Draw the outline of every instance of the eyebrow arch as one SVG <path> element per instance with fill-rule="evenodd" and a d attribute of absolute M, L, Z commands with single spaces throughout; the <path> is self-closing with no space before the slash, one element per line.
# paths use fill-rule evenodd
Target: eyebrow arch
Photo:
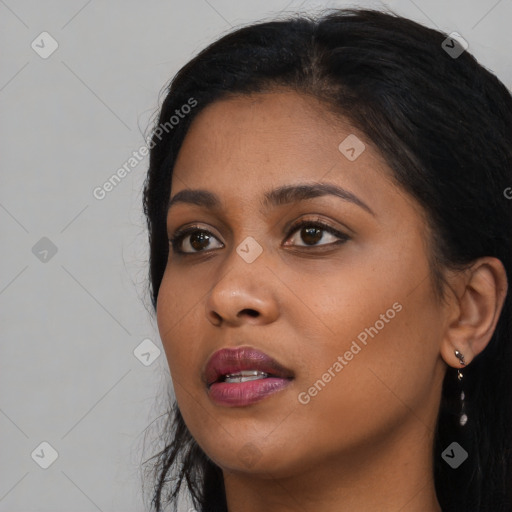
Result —
<path fill-rule="evenodd" d="M 264 198 L 261 204 L 263 208 L 267 209 L 272 206 L 279 206 L 299 201 L 327 195 L 333 195 L 357 205 L 375 217 L 373 210 L 355 195 L 347 190 L 332 184 L 324 183 L 307 183 L 296 185 L 285 185 L 264 193 Z M 220 209 L 222 206 L 222 202 L 219 197 L 215 194 L 206 190 L 198 189 L 184 189 L 179 192 L 168 202 L 167 211 L 174 205 L 178 203 L 184 203 L 196 205 L 211 209 Z"/>

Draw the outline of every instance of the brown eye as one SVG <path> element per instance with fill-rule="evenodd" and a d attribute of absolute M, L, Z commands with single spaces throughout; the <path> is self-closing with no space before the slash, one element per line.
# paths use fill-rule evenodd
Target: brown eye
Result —
<path fill-rule="evenodd" d="M 178 230 L 169 241 L 172 245 L 173 251 L 180 254 L 191 254 L 203 252 L 208 249 L 217 248 L 219 247 L 210 247 L 210 245 L 213 240 L 218 240 L 210 232 L 203 229 L 199 229 L 196 227 L 190 227 L 183 230 Z M 219 242 L 220 246 L 223 245 Z"/>
<path fill-rule="evenodd" d="M 308 245 L 313 245 L 322 239 L 322 232 L 323 230 L 317 227 L 303 227 L 300 231 L 301 235 L 301 239 Z"/>
<path fill-rule="evenodd" d="M 190 234 L 190 239 L 189 244 L 194 250 L 199 251 L 207 248 L 210 239 L 210 235 L 204 232 L 194 232 L 191 236 Z"/>
<path fill-rule="evenodd" d="M 296 239 L 305 243 L 287 243 L 284 245 L 292 245 L 306 247 L 313 247 L 338 244 L 346 242 L 349 238 L 347 235 L 327 225 L 320 222 L 306 221 L 303 220 L 291 227 L 287 240 L 290 239 L 290 234 L 297 233 Z M 324 238 L 331 239 L 331 242 L 317 244 Z"/>

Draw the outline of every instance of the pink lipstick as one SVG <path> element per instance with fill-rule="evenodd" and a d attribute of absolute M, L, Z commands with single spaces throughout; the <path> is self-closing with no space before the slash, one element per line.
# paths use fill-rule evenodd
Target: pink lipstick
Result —
<path fill-rule="evenodd" d="M 293 372 L 283 366 L 266 354 L 254 348 L 247 347 L 228 348 L 222 349 L 214 353 L 207 363 L 203 375 L 210 399 L 218 405 L 230 407 L 243 407 L 257 402 L 287 387 L 290 383 L 294 376 Z"/>

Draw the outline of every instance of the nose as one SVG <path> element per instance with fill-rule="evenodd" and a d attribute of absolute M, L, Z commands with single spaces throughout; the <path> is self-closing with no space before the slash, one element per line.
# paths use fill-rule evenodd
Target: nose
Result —
<path fill-rule="evenodd" d="M 275 321 L 279 315 L 279 303 L 276 296 L 275 275 L 266 267 L 264 252 L 256 260 L 249 263 L 242 258 L 234 249 L 231 255 L 226 259 L 223 274 L 209 291 L 206 302 L 206 316 L 211 323 L 217 326 L 224 324 L 234 326 L 238 326 L 246 323 L 262 325 Z"/>

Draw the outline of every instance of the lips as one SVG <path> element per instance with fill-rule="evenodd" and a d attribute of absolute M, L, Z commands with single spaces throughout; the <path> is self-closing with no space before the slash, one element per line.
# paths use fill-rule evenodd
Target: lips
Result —
<path fill-rule="evenodd" d="M 235 348 L 228 348 L 222 349 L 214 353 L 207 363 L 203 374 L 203 378 L 208 388 L 210 388 L 212 384 L 225 381 L 227 375 L 232 379 L 237 378 L 241 372 L 262 372 L 266 374 L 266 378 L 293 379 L 294 375 L 292 371 L 285 367 L 263 352 L 251 347 L 239 347 Z"/>
<path fill-rule="evenodd" d="M 209 399 L 216 405 L 222 407 L 231 407 L 244 408 L 257 403 L 289 387 L 294 376 L 293 372 L 283 366 L 265 353 L 251 347 L 239 347 L 222 349 L 213 354 L 207 364 L 203 373 L 203 378 L 206 385 Z"/>

